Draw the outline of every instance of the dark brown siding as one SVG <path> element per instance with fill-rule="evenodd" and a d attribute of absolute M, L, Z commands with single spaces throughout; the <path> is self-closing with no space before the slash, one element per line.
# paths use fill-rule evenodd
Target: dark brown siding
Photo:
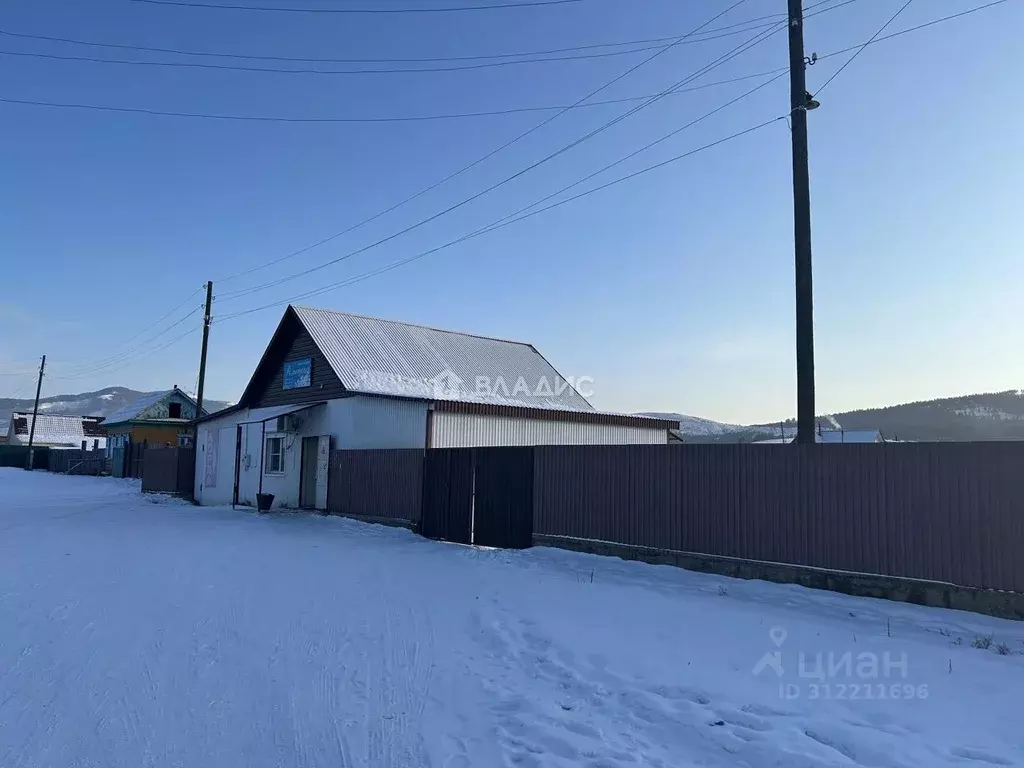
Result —
<path fill-rule="evenodd" d="M 316 402 L 345 396 L 346 390 L 310 336 L 293 313 L 289 312 L 283 320 L 243 397 L 243 404 L 250 408 Z M 285 390 L 283 386 L 283 371 L 285 362 L 311 358 L 311 387 Z"/>
<path fill-rule="evenodd" d="M 191 498 L 193 490 L 195 463 L 195 452 L 193 448 L 166 447 L 149 449 L 145 454 L 142 476 L 142 492 L 165 493 L 174 494 Z"/>
<path fill-rule="evenodd" d="M 418 449 L 374 450 L 336 450 L 331 452 L 328 491 L 328 513 L 353 516 L 398 523 L 417 524 L 420 520 L 424 450 Z"/>
<path fill-rule="evenodd" d="M 534 533 L 710 555 L 945 582 L 966 586 L 1024 592 L 1024 450 L 1024 442 L 843 445 L 542 446 L 535 448 Z"/>
<path fill-rule="evenodd" d="M 574 411 L 513 406 L 449 400 L 433 401 L 432 409 L 439 411 L 485 415 L 504 416 L 515 418 L 570 422 L 578 422 L 611 425 L 618 425 L 668 430 L 677 428 L 679 422 L 648 417 L 592 411 Z"/>

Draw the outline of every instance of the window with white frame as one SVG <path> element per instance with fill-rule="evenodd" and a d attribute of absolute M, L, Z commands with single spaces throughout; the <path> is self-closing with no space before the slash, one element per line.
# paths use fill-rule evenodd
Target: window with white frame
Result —
<path fill-rule="evenodd" d="M 268 474 L 280 474 L 284 473 L 283 456 L 284 445 L 282 437 L 267 437 L 265 447 L 265 472 Z"/>

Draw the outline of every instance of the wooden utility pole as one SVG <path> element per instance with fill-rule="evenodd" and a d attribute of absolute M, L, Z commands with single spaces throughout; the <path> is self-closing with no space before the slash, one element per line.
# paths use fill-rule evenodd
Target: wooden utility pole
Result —
<path fill-rule="evenodd" d="M 35 429 L 41 391 L 41 386 L 45 370 L 46 356 L 43 355 L 41 361 L 34 404 L 32 422 L 29 429 L 28 458 L 27 470 L 32 470 L 34 465 L 34 450 L 33 446 Z"/>
<path fill-rule="evenodd" d="M 211 322 L 211 310 L 213 285 L 211 280 L 206 283 L 206 299 L 199 374 L 197 388 L 197 400 L 196 419 L 200 418 L 202 414 L 206 369 L 209 333 Z M 194 435 L 194 446 L 198 444 L 198 425 Z"/>
<path fill-rule="evenodd" d="M 814 444 L 815 404 L 812 264 L 807 115 L 808 108 L 817 106 L 806 89 L 802 0 L 788 0 L 792 144 L 795 252 L 797 395 L 797 442 Z"/>

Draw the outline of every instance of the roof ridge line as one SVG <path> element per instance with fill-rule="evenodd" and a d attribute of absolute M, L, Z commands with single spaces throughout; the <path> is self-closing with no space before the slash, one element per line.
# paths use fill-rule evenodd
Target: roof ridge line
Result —
<path fill-rule="evenodd" d="M 394 320 L 351 312 L 300 305 L 289 305 L 294 309 L 299 309 L 343 315 L 409 327 L 418 328 L 467 337 L 478 338 L 491 341 L 495 341 L 529 347 L 536 349 L 532 343 L 494 336 L 490 336 L 482 334 L 459 331 L 416 323 Z"/>

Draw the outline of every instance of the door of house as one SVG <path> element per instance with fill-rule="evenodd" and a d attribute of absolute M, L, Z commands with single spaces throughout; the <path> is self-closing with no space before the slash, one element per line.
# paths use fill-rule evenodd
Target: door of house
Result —
<path fill-rule="evenodd" d="M 304 437 L 302 441 L 301 462 L 300 493 L 299 503 L 301 508 L 315 508 L 317 493 L 317 473 L 319 437 Z"/>

